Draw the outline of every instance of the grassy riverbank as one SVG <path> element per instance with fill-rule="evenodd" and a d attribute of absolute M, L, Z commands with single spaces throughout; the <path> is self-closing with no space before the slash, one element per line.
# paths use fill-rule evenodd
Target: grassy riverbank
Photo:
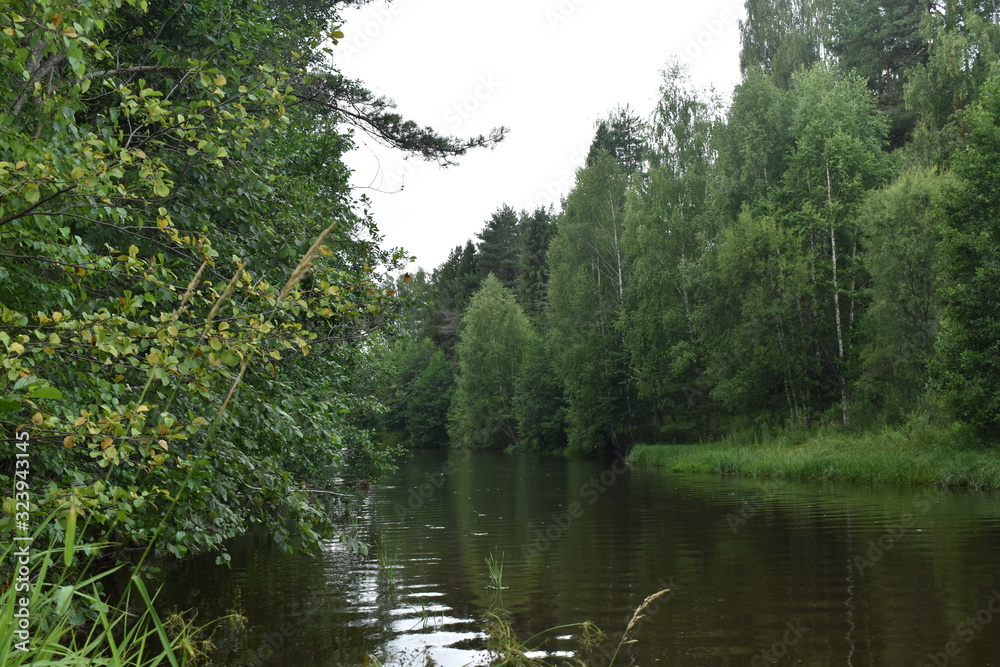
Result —
<path fill-rule="evenodd" d="M 689 445 L 636 445 L 628 459 L 630 465 L 663 467 L 677 473 L 708 473 L 793 479 L 832 479 L 849 481 L 925 485 L 944 485 L 986 489 L 1000 489 L 1000 450 L 981 444 L 962 426 L 939 427 L 920 418 L 903 425 L 858 432 L 829 428 L 812 431 L 744 431 L 714 443 Z"/>

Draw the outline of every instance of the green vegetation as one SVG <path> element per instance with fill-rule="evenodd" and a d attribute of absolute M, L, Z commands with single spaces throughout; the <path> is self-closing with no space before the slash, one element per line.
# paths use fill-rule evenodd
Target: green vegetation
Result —
<path fill-rule="evenodd" d="M 299 0 L 274 4 L 236 0 L 106 0 L 70 3 L 59 0 L 11 0 L 0 7 L 0 430 L 1 537 L 5 543 L 40 526 L 36 544 L 78 544 L 90 556 L 85 570 L 79 548 L 45 571 L 52 581 L 79 588 L 79 595 L 60 589 L 52 633 L 31 639 L 62 642 L 75 662 L 109 660 L 132 664 L 111 642 L 126 638 L 129 652 L 148 648 L 146 630 L 118 631 L 131 621 L 110 608 L 107 618 L 74 616 L 81 606 L 103 604 L 89 586 L 107 570 L 136 567 L 136 554 L 150 553 L 145 565 L 213 550 L 226 563 L 225 540 L 262 523 L 282 548 L 312 550 L 340 530 L 326 503 L 335 484 L 376 477 L 391 467 L 398 450 L 373 437 L 383 409 L 371 389 L 380 350 L 394 337 L 402 302 L 390 277 L 408 260 L 403 250 L 383 247 L 378 228 L 350 187 L 343 159 L 357 127 L 398 150 L 446 165 L 470 149 L 499 142 L 504 131 L 462 141 L 402 118 L 391 102 L 338 72 L 325 46 L 340 39 L 340 0 Z M 30 560 L 36 577 L 47 557 L 39 553 Z M 13 564 L 0 562 L 0 577 L 7 582 Z"/>
<path fill-rule="evenodd" d="M 29 577 L 20 577 L 6 587 L 0 599 L 0 664 L 12 667 L 23 665 L 101 665 L 144 667 L 166 664 L 174 666 L 204 664 L 212 647 L 210 626 L 223 620 L 237 625 L 243 620 L 235 614 L 205 626 L 197 626 L 188 618 L 178 613 L 160 614 L 142 577 L 136 573 L 128 577 L 121 595 L 109 604 L 105 592 L 123 566 L 92 572 L 98 550 L 111 546 L 99 544 L 77 545 L 74 536 L 75 519 L 70 518 L 63 546 L 50 543 L 43 549 L 33 549 L 25 542 L 8 544 L 0 554 L 0 561 L 15 564 L 39 562 L 38 570 Z M 78 572 L 56 566 L 59 561 L 71 563 L 78 550 L 88 561 Z M 38 537 L 55 517 L 48 517 L 36 530 L 34 537 Z"/>
<path fill-rule="evenodd" d="M 1000 420 L 1000 30 L 995 0 L 929 4 L 906 0 L 748 1 L 741 57 L 743 78 L 727 107 L 715 92 L 694 89 L 681 65 L 669 63 L 649 119 L 621 107 L 597 123 L 588 156 L 560 210 L 517 211 L 501 204 L 477 235 L 431 272 L 398 275 L 409 257 L 386 246 L 342 160 L 357 128 L 400 150 L 442 164 L 503 139 L 503 129 L 468 139 L 446 137 L 403 118 L 389 101 L 340 73 L 324 45 L 340 38 L 338 9 L 361 0 L 297 0 L 275 3 L 238 0 L 9 0 L 0 9 L 0 486 L 4 487 L 0 531 L 4 538 L 40 527 L 35 538 L 66 557 L 36 570 L 59 585 L 39 588 L 38 604 L 56 610 L 42 642 L 58 642 L 67 660 L 106 659 L 141 664 L 172 648 L 156 615 L 127 631 L 90 586 L 115 567 L 213 551 L 226 563 L 225 541 L 260 523 L 284 550 L 313 550 L 340 530 L 326 504 L 332 486 L 375 478 L 391 467 L 401 445 L 602 453 L 612 451 L 686 471 L 999 487 Z M 709 445 L 654 447 L 635 443 L 713 442 L 748 423 L 759 429 Z M 141 653 L 155 635 L 160 647 L 149 654 L 115 655 L 122 635 Z M 141 579 L 131 589 L 149 604 Z"/>
<path fill-rule="evenodd" d="M 31 434 L 32 518 L 56 511 L 73 498 L 89 520 L 93 538 L 131 549 L 153 544 L 154 554 L 182 556 L 213 549 L 254 523 L 264 523 L 285 547 L 313 548 L 334 530 L 314 489 L 328 488 L 337 479 L 377 477 L 394 455 L 371 436 L 381 409 L 369 388 L 377 349 L 392 336 L 401 302 L 388 276 L 407 258 L 401 250 L 381 248 L 378 229 L 351 192 L 341 157 L 352 145 L 352 125 L 371 131 L 401 150 L 447 164 L 470 148 L 493 144 L 503 133 L 462 141 L 407 121 L 359 82 L 345 79 L 330 62 L 323 43 L 340 38 L 337 0 L 304 0 L 269 8 L 264 3 L 125 0 L 81 3 L 10 1 L 0 11 L 0 145 L 4 149 L 0 169 L 0 417 L 0 483 L 13 488 L 15 432 Z M 6 499 L 0 530 L 14 529 L 12 499 Z M 178 506 L 177 525 L 160 529 L 164 510 Z"/>
<path fill-rule="evenodd" d="M 1000 489 L 1000 459 L 994 450 L 978 444 L 970 427 L 954 424 L 949 427 L 937 427 L 921 419 L 899 426 L 870 429 L 860 433 L 836 427 L 807 431 L 769 432 L 765 430 L 742 431 L 715 443 L 687 445 L 637 445 L 628 457 L 629 465 L 659 467 L 681 473 L 729 474 L 804 480 L 817 479 L 894 484 L 941 485 L 993 490 Z"/>
<path fill-rule="evenodd" d="M 456 442 L 477 448 L 500 449 L 516 445 L 518 438 L 516 416 L 514 412 L 515 387 L 524 351 L 535 333 L 529 321 L 509 290 L 504 287 L 491 272 L 484 280 L 482 288 L 475 293 L 462 320 L 459 344 L 456 351 L 458 374 L 449 420 L 449 432 Z"/>
<path fill-rule="evenodd" d="M 492 437 L 493 424 L 465 422 L 443 445 L 581 453 L 628 452 L 638 443 L 707 443 L 750 423 L 777 432 L 813 434 L 832 449 L 824 455 L 863 459 L 850 478 L 896 479 L 892 474 L 866 473 L 890 442 L 911 435 L 928 446 L 927 460 L 957 459 L 950 475 L 961 480 L 970 453 L 916 438 L 917 423 L 965 424 L 986 448 L 1000 443 L 1000 361 L 997 166 L 1000 154 L 1000 29 L 994 2 L 971 2 L 930 6 L 910 0 L 810 0 L 799 3 L 746 1 L 747 17 L 741 24 L 743 78 L 727 105 L 715 91 L 695 89 L 681 64 L 667 63 L 655 108 L 647 117 L 619 107 L 597 123 L 588 155 L 559 210 L 516 213 L 502 204 L 474 241 L 456 248 L 442 266 L 404 287 L 419 305 L 403 313 L 409 340 L 439 347 L 454 369 L 453 417 L 474 404 L 507 420 L 507 438 Z M 487 355 L 497 341 L 462 323 L 496 282 L 509 289 L 539 335 L 510 358 L 514 385 L 485 381 Z M 397 419 L 397 440 L 425 443 Z M 897 478 L 928 479 L 908 463 Z"/>

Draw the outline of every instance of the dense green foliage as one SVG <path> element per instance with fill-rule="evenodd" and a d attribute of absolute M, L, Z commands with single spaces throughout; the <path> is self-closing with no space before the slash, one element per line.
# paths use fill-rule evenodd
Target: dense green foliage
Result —
<path fill-rule="evenodd" d="M 1000 433 L 1000 287 L 1000 194 L 997 187 L 1000 167 L 1000 74 L 988 82 L 981 101 L 964 116 L 970 129 L 968 147 L 956 160 L 955 171 L 961 183 L 955 192 L 945 233 L 946 272 L 950 280 L 945 293 L 947 305 L 938 344 L 941 355 L 940 377 L 943 391 L 957 413 L 993 437 Z"/>
<path fill-rule="evenodd" d="M 103 557 L 123 559 L 151 544 L 156 554 L 184 555 L 215 548 L 253 523 L 265 523 L 282 546 L 312 548 L 335 531 L 320 492 L 338 480 L 375 476 L 391 464 L 392 453 L 371 436 L 383 410 L 372 394 L 373 354 L 394 331 L 400 301 L 387 276 L 406 258 L 402 251 L 383 248 L 378 230 L 351 192 L 342 156 L 352 145 L 353 126 L 411 154 L 447 164 L 470 148 L 494 143 L 503 133 L 466 140 L 444 137 L 400 117 L 391 103 L 337 72 L 324 45 L 339 38 L 337 0 L 283 2 L 110 0 L 74 3 L 45 0 L 13 0 L 0 7 L 0 381 L 0 484 L 5 490 L 0 529 L 6 536 L 15 530 L 14 480 L 26 479 L 31 490 L 30 519 L 58 512 L 50 537 L 58 540 L 71 517 L 85 516 L 88 540 L 104 540 Z M 18 432 L 30 433 L 28 468 L 15 458 Z M 411 415 L 425 430 L 434 428 L 424 415 Z"/>
<path fill-rule="evenodd" d="M 515 446 L 519 439 L 514 401 L 516 392 L 516 384 L 525 350 L 536 335 L 529 321 L 509 290 L 502 286 L 497 277 L 490 273 L 474 296 L 462 320 L 457 356 L 458 373 L 456 390 L 449 417 L 449 431 L 453 439 L 461 445 L 483 448 L 501 449 Z"/>
<path fill-rule="evenodd" d="M 681 65 L 667 64 L 655 109 L 647 120 L 619 107 L 597 123 L 591 148 L 560 211 L 540 217 L 501 206 L 479 235 L 480 243 L 459 247 L 431 277 L 420 314 L 423 336 L 436 341 L 455 363 L 455 345 L 464 350 L 455 381 L 483 372 L 468 361 L 484 341 L 456 326 L 488 270 L 513 290 L 541 336 L 525 350 L 513 398 L 520 436 L 509 447 L 589 452 L 629 449 L 634 441 L 709 441 L 743 429 L 882 428 L 927 418 L 946 429 L 955 420 L 995 443 L 1000 419 L 997 245 L 1000 97 L 997 93 L 1000 16 L 995 1 L 921 4 L 912 0 L 749 0 L 741 26 L 743 79 L 726 107 L 713 92 L 694 89 Z M 479 407 L 510 419 L 509 405 L 484 389 Z M 469 384 L 453 405 L 474 403 Z M 467 431 L 454 444 L 478 444 Z"/>

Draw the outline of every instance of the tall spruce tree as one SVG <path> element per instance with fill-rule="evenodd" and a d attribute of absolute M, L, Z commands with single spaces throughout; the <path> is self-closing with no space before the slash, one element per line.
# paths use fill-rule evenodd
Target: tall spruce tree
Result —
<path fill-rule="evenodd" d="M 477 235 L 479 242 L 476 247 L 475 260 L 477 276 L 485 276 L 492 273 L 504 287 L 511 289 L 515 287 L 520 269 L 520 247 L 519 243 L 520 231 L 519 216 L 513 208 L 505 204 L 496 210 Z"/>
<path fill-rule="evenodd" d="M 530 216 L 522 213 L 521 224 L 522 230 L 521 237 L 520 264 L 516 292 L 519 301 L 528 316 L 537 322 L 549 308 L 547 289 L 549 278 L 549 268 L 547 258 L 548 250 L 556 229 L 552 214 L 544 208 L 538 208 Z"/>

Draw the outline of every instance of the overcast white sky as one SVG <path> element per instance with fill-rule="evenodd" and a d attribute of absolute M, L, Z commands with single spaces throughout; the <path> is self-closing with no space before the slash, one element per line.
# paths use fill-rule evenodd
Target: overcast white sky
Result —
<path fill-rule="evenodd" d="M 380 0 L 345 14 L 344 37 L 334 51 L 335 61 L 346 75 L 360 79 L 376 92 L 394 99 L 405 117 L 449 135 L 469 137 L 502 125 L 509 128 L 508 137 L 493 150 L 475 150 L 447 169 L 383 149 L 377 142 L 358 133 L 359 148 L 347 157 L 354 172 L 353 185 L 372 199 L 372 212 L 388 246 L 400 246 L 418 258 L 414 265 L 431 270 L 445 260 L 451 249 L 473 237 L 504 202 L 520 210 L 555 203 L 572 188 L 574 171 L 582 165 L 597 122 L 616 106 L 628 104 L 644 118 L 654 109 L 663 67 L 673 55 L 688 63 L 695 83 L 728 95 L 738 80 L 739 21 L 744 15 L 743 0 L 703 0 L 699 2 L 636 0 L 506 0 L 500 3 L 464 0 Z"/>

